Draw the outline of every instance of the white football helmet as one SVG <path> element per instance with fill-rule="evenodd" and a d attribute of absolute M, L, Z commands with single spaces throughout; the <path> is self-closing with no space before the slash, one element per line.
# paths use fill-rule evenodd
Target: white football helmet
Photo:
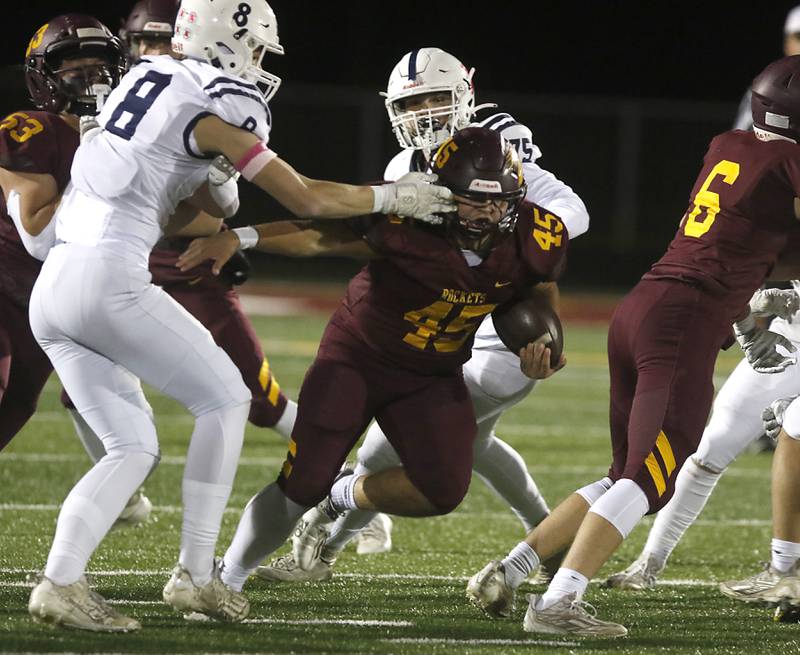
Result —
<path fill-rule="evenodd" d="M 467 69 L 457 58 L 438 48 L 427 47 L 414 50 L 403 56 L 390 75 L 386 93 L 382 93 L 393 130 L 401 147 L 418 150 L 424 150 L 429 153 L 439 146 L 456 131 L 469 125 L 476 110 L 472 80 L 474 69 Z M 451 97 L 451 103 L 440 107 L 410 111 L 405 109 L 405 102 L 409 97 L 429 94 L 446 91 Z"/>
<path fill-rule="evenodd" d="M 282 80 L 261 68 L 261 62 L 266 51 L 281 55 L 285 52 L 279 41 L 276 16 L 268 3 L 264 0 L 182 0 L 177 16 L 172 41 L 173 50 L 188 57 L 205 61 L 226 72 L 258 84 L 267 101 L 273 97 Z"/>

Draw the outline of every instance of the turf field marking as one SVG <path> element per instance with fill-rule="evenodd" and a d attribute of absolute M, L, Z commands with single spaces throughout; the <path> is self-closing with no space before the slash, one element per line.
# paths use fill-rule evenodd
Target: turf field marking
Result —
<path fill-rule="evenodd" d="M 699 519 L 693 525 L 716 527 L 768 527 L 772 525 L 772 521 L 767 519 Z M 510 514 L 499 514 L 495 512 L 481 512 L 457 511 L 443 516 L 431 517 L 432 520 L 463 519 L 485 519 L 517 521 L 516 517 Z M 61 505 L 55 504 L 33 504 L 11 503 L 0 503 L 0 511 L 41 512 L 60 511 Z M 154 513 L 173 514 L 180 514 L 183 510 L 182 506 L 158 505 L 153 508 Z M 241 514 L 242 509 L 234 507 L 225 508 L 225 514 Z M 654 519 L 646 518 L 645 523 L 652 523 Z"/>
<path fill-rule="evenodd" d="M 89 467 L 89 458 L 84 454 L 40 453 L 22 453 L 10 452 L 0 455 L 0 462 L 61 463 L 77 462 Z M 607 471 L 607 463 L 595 466 L 543 465 L 528 466 L 529 470 L 533 475 L 559 475 L 563 474 L 592 475 L 602 474 Z M 284 457 L 242 457 L 239 461 L 239 466 L 252 467 L 264 467 L 281 465 L 284 461 Z M 759 470 L 743 468 L 737 469 L 726 470 L 725 477 L 732 477 L 769 479 L 771 475 L 770 469 Z M 185 456 L 165 456 L 160 459 L 160 465 L 177 465 L 181 466 L 185 465 L 186 460 Z"/>
<path fill-rule="evenodd" d="M 531 646 L 576 647 L 583 646 L 578 642 L 549 640 L 527 639 L 465 639 L 443 638 L 426 638 L 403 638 L 383 639 L 382 642 L 397 644 L 432 644 L 455 645 L 508 645 Z"/>
<path fill-rule="evenodd" d="M 372 581 L 385 580 L 434 581 L 463 583 L 470 579 L 468 575 L 462 576 L 428 575 L 395 573 L 376 574 L 337 572 L 334 578 L 342 578 Z M 122 570 L 111 570 L 89 571 L 90 576 L 102 577 L 107 576 L 111 577 L 118 576 L 162 576 L 171 573 L 171 569 L 155 570 Z M 670 587 L 674 586 L 685 587 L 714 587 L 718 585 L 718 581 L 710 580 L 688 579 L 668 579 L 664 580 L 657 580 L 656 585 Z M 40 573 L 40 570 L 9 567 L 0 569 L 0 574 L 11 574 L 24 575 L 34 573 Z M 23 586 L 29 584 L 28 582 L 20 583 L 4 583 L 13 586 Z M 592 581 L 596 583 L 604 582 L 603 577 Z"/>
<path fill-rule="evenodd" d="M 407 621 L 364 619 L 357 619 L 353 620 L 345 619 L 287 619 L 265 618 L 255 618 L 253 619 L 246 619 L 241 623 L 248 624 L 270 624 L 293 625 L 342 625 L 364 627 L 414 627 L 415 623 Z"/>

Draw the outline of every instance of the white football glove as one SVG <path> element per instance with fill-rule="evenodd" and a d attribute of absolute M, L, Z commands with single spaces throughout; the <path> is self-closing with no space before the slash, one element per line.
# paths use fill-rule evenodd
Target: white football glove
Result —
<path fill-rule="evenodd" d="M 800 308 L 800 297 L 794 289 L 785 290 L 777 289 L 764 289 L 756 292 L 750 300 L 750 306 L 751 312 L 755 317 L 777 316 L 783 319 L 790 319 Z"/>
<path fill-rule="evenodd" d="M 103 131 L 99 124 L 96 116 L 86 115 L 80 117 L 79 122 L 79 127 L 80 143 L 87 143 Z"/>
<path fill-rule="evenodd" d="M 393 183 L 383 185 L 373 186 L 374 198 L 373 212 L 414 218 L 435 225 L 442 223 L 443 218 L 434 214 L 456 211 L 456 205 L 451 191 L 445 187 L 433 183 L 438 179 L 437 175 L 418 172 L 410 172 Z"/>
<path fill-rule="evenodd" d="M 211 186 L 220 186 L 224 184 L 229 180 L 233 178 L 238 179 L 239 173 L 225 155 L 218 155 L 210 164 L 208 172 L 208 181 Z"/>
<path fill-rule="evenodd" d="M 788 407 L 798 396 L 797 395 L 780 399 L 772 402 L 762 413 L 762 421 L 765 432 L 768 437 L 775 441 L 778 437 L 782 428 L 785 412 Z"/>
<path fill-rule="evenodd" d="M 742 349 L 748 362 L 755 371 L 761 373 L 779 373 L 797 362 L 795 357 L 782 354 L 776 350 L 776 346 L 780 346 L 790 353 L 795 353 L 797 349 L 788 339 L 774 332 L 758 328 L 752 315 L 748 315 L 745 319 L 734 324 L 734 329 L 738 343 Z"/>

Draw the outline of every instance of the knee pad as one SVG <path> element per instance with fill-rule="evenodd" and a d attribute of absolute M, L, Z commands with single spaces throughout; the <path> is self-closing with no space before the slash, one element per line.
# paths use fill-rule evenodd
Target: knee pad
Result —
<path fill-rule="evenodd" d="M 600 480 L 585 486 L 575 492 L 584 498 L 591 508 L 596 501 L 600 499 L 612 486 L 614 484 L 609 477 L 605 477 Z"/>
<path fill-rule="evenodd" d="M 603 517 L 617 529 L 624 539 L 628 536 L 633 529 L 647 512 L 649 508 L 649 504 L 646 494 L 637 483 L 629 479 L 621 479 L 614 483 L 606 493 L 592 505 L 589 511 Z"/>

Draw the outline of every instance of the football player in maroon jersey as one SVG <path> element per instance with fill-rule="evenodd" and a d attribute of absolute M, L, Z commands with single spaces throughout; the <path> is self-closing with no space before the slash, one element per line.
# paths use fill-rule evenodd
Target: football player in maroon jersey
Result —
<path fill-rule="evenodd" d="M 756 327 L 747 305 L 753 293 L 772 272 L 781 257 L 791 231 L 798 229 L 797 200 L 800 190 L 800 55 L 773 62 L 753 81 L 754 132 L 730 131 L 713 138 L 677 233 L 667 251 L 618 306 L 609 328 L 608 345 L 611 389 L 610 423 L 613 460 L 608 476 L 577 491 L 553 511 L 511 554 L 483 590 L 486 600 L 505 598 L 505 604 L 513 603 L 513 590 L 540 561 L 573 542 L 562 566 L 543 596 L 531 596 L 524 623 L 526 631 L 600 637 L 622 636 L 628 632 L 623 626 L 601 620 L 586 610 L 581 599 L 589 581 L 645 514 L 657 512 L 672 496 L 676 477 L 685 459 L 696 450 L 709 413 L 714 392 L 712 379 L 717 353 L 731 338 L 731 325 L 736 322 L 737 337 L 751 366 L 760 372 L 778 372 L 795 361 L 776 350 L 776 345 L 795 350 L 787 338 Z"/>
<path fill-rule="evenodd" d="M 568 234 L 559 218 L 532 203 L 523 202 L 525 186 L 518 155 L 512 145 L 491 129 L 477 127 L 461 130 L 439 147 L 432 169 L 459 199 L 459 210 L 441 226 L 424 225 L 400 218 L 371 216 L 359 221 L 315 223 L 293 221 L 260 225 L 253 236 L 260 250 L 291 255 L 335 254 L 370 257 L 370 262 L 350 283 L 344 301 L 327 326 L 318 353 L 301 388 L 298 416 L 286 460 L 277 481 L 259 492 L 248 504 L 224 561 L 223 580 L 237 590 L 266 555 L 281 545 L 305 510 L 323 500 L 332 514 L 356 507 L 409 516 L 445 515 L 459 505 L 469 486 L 476 425 L 470 398 L 460 368 L 469 357 L 474 333 L 482 319 L 499 304 L 542 283 L 554 281 L 563 269 Z M 345 458 L 373 417 L 380 423 L 404 465 L 365 476 L 346 474 L 336 477 Z M 216 271 L 239 244 L 236 234 L 224 234 L 194 242 L 179 262 L 186 268 L 205 258 L 213 258 Z M 548 348 L 531 345 L 520 353 L 522 367 L 539 379 L 551 375 Z"/>
<path fill-rule="evenodd" d="M 25 56 L 26 82 L 33 101 L 41 111 L 20 111 L 10 114 L 0 124 L 0 186 L 4 195 L 0 200 L 0 450 L 6 445 L 34 413 L 39 395 L 52 369 L 49 361 L 32 336 L 27 315 L 28 298 L 49 246 L 45 234 L 54 228 L 51 221 L 62 192 L 68 183 L 73 155 L 79 144 L 79 117 L 96 114 L 98 99 L 109 93 L 124 72 L 124 59 L 120 43 L 103 24 L 89 16 L 68 13 L 55 18 L 41 27 L 30 41 Z"/>

